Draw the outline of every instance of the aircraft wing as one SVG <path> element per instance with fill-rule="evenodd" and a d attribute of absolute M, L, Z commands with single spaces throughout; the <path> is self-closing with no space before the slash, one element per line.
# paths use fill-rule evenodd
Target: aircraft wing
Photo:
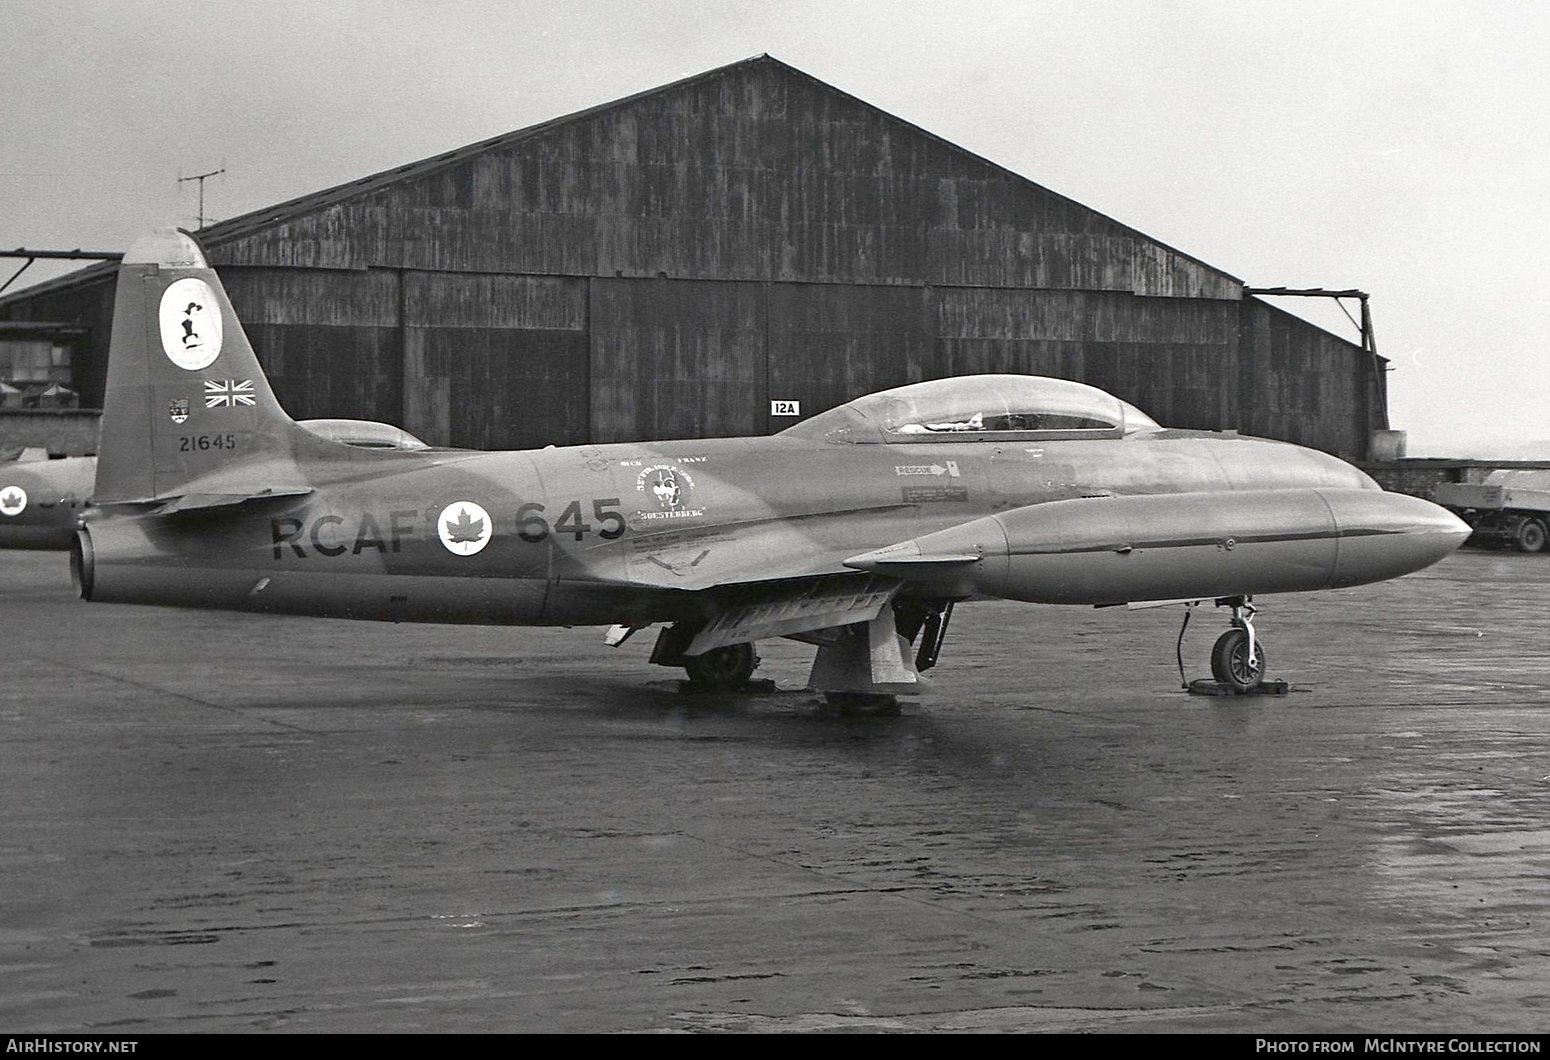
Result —
<path fill-rule="evenodd" d="M 846 533 L 849 517 L 859 513 L 834 512 L 804 517 L 780 517 L 720 526 L 712 533 L 672 531 L 635 536 L 625 550 L 624 577 L 629 585 L 694 591 L 750 584 L 856 573 L 843 562 L 855 554 L 854 535 Z M 580 564 L 588 566 L 584 553 Z"/>
<path fill-rule="evenodd" d="M 711 532 L 669 531 L 632 537 L 624 551 L 622 575 L 615 557 L 609 570 L 602 569 L 603 553 L 572 555 L 576 576 L 630 588 L 668 589 L 695 594 L 704 602 L 707 621 L 687 650 L 693 655 L 724 645 L 791 635 L 870 621 L 880 613 L 904 582 L 891 574 L 856 571 L 843 563 L 855 553 L 854 533 L 846 533 L 849 513 L 829 513 L 808 517 L 776 517 L 722 526 Z"/>

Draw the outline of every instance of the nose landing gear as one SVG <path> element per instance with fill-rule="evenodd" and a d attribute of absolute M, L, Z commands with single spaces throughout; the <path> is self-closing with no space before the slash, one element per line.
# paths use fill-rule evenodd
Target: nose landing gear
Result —
<path fill-rule="evenodd" d="M 1232 608 L 1231 627 L 1216 640 L 1211 653 L 1212 680 L 1184 681 L 1183 687 L 1193 695 L 1285 695 L 1290 689 L 1285 681 L 1265 679 L 1267 665 L 1264 647 L 1254 628 L 1253 621 L 1256 610 L 1247 596 L 1218 598 L 1216 605 Z M 1184 632 L 1188 625 L 1192 605 L 1186 609 L 1184 622 L 1179 635 L 1178 652 L 1181 680 L 1183 676 L 1182 652 Z"/>
<path fill-rule="evenodd" d="M 1232 627 L 1218 638 L 1211 653 L 1211 669 L 1216 681 L 1238 693 L 1254 692 L 1261 685 L 1266 668 L 1265 652 L 1255 633 L 1252 620 L 1256 610 L 1248 599 L 1239 597 L 1217 602 L 1232 606 Z"/>

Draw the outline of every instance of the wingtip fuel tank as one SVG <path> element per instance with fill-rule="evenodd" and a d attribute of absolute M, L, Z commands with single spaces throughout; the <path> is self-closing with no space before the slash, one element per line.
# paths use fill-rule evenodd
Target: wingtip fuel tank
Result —
<path fill-rule="evenodd" d="M 1468 535 L 1468 526 L 1444 509 L 1418 498 L 1376 490 L 1324 488 L 1085 498 L 1032 505 L 997 514 L 847 559 L 846 566 L 889 575 L 944 596 L 986 596 L 1043 603 L 1110 604 L 1149 600 L 1249 595 L 1339 588 L 1392 578 L 1424 568 L 1454 551 Z"/>

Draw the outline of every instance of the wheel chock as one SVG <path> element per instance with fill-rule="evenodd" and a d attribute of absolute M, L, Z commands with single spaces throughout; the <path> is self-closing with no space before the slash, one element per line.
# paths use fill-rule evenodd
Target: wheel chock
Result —
<path fill-rule="evenodd" d="M 1239 691 L 1232 686 L 1212 679 L 1197 679 L 1189 683 L 1188 692 L 1192 695 L 1215 696 L 1286 696 L 1290 690 L 1289 682 L 1281 680 L 1264 680 L 1256 688 L 1246 691 Z"/>

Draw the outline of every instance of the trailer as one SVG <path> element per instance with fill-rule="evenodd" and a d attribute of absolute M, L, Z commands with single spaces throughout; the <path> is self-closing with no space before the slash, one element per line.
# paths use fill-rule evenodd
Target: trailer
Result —
<path fill-rule="evenodd" d="M 1469 543 L 1495 547 L 1511 545 L 1524 552 L 1535 553 L 1545 551 L 1550 523 L 1550 469 L 1499 469 L 1489 473 L 1483 483 L 1442 483 L 1433 488 L 1433 502 L 1448 508 L 1469 524 L 1473 532 Z"/>

